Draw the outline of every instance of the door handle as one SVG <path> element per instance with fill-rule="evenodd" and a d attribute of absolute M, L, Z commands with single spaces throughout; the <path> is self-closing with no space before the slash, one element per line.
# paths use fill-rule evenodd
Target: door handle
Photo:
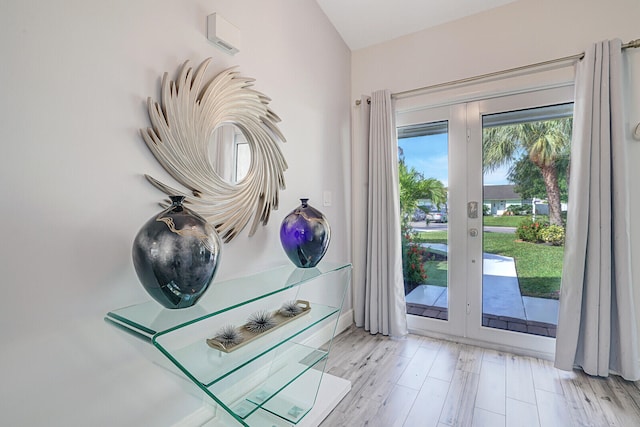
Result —
<path fill-rule="evenodd" d="M 478 235 L 478 230 L 476 228 L 473 228 L 469 229 L 469 235 L 472 237 L 477 237 Z"/>
<path fill-rule="evenodd" d="M 468 202 L 467 207 L 468 218 L 473 219 L 479 218 L 478 217 L 478 202 L 476 201 L 470 201 L 472 202 Z"/>

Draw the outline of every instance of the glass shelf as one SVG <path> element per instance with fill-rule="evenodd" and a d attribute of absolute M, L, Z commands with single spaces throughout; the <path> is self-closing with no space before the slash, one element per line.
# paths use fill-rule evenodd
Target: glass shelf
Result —
<path fill-rule="evenodd" d="M 227 407 L 236 418 L 245 419 L 262 407 L 279 416 L 286 415 L 293 421 L 300 419 L 311 409 L 317 390 L 317 384 L 311 388 L 299 391 L 298 395 L 290 396 L 280 393 L 313 368 L 320 364 L 320 370 L 315 370 L 310 375 L 323 371 L 328 353 L 317 349 L 294 343 L 288 343 L 275 352 L 266 354 L 261 357 L 269 360 L 260 361 L 259 370 L 252 365 L 242 370 L 236 371 L 231 375 L 206 388 L 209 395 Z"/>
<path fill-rule="evenodd" d="M 225 353 L 209 347 L 203 338 L 181 348 L 177 348 L 172 342 L 173 334 L 190 334 L 188 325 L 183 329 L 159 334 L 154 339 L 154 344 L 183 371 L 187 371 L 194 380 L 207 387 L 224 378 L 254 361 L 266 353 L 270 352 L 316 325 L 336 314 L 340 311 L 337 307 L 324 306 L 319 304 L 311 304 L 311 309 L 308 314 L 291 322 L 273 333 L 267 331 L 253 343 L 232 353 Z M 198 328 L 207 329 L 198 324 Z M 212 332 L 216 330 L 209 328 Z M 191 335 L 199 335 L 195 333 Z"/>
<path fill-rule="evenodd" d="M 252 275 L 214 283 L 196 306 L 187 309 L 169 310 L 152 301 L 111 311 L 104 317 L 110 323 L 151 343 L 206 395 L 218 404 L 226 413 L 230 424 L 253 426 L 295 425 L 310 411 L 314 404 L 343 302 L 351 277 L 351 264 L 322 262 L 316 268 L 304 269 L 288 265 Z M 251 314 L 264 310 L 276 310 L 285 302 L 298 300 L 308 301 L 310 309 L 307 313 L 263 334 L 231 352 L 224 352 L 209 346 L 205 339 L 214 337 L 221 327 L 228 325 L 241 326 Z"/>
<path fill-rule="evenodd" d="M 150 340 L 156 334 L 192 323 L 248 303 L 305 283 L 310 280 L 332 272 L 351 268 L 351 264 L 343 263 L 321 262 L 317 267 L 307 269 L 299 268 L 292 265 L 281 266 L 268 271 L 220 282 L 214 282 L 194 307 L 176 310 L 166 309 L 156 302 L 151 301 L 126 307 L 108 312 L 106 319 L 142 338 Z"/>
<path fill-rule="evenodd" d="M 258 407 L 249 402 L 249 409 L 252 405 L 256 410 L 243 420 L 252 427 L 272 427 L 275 425 L 274 420 L 284 420 L 292 424 L 296 424 L 313 408 L 306 402 L 310 401 L 306 397 L 312 390 L 314 393 L 323 374 L 324 366 L 320 367 L 320 363 L 326 363 L 326 357 L 312 369 L 309 369 L 284 388 L 261 406 L 262 411 L 257 411 Z M 233 408 L 239 411 L 243 411 L 242 402 Z M 260 389 L 255 391 L 260 394 Z"/>

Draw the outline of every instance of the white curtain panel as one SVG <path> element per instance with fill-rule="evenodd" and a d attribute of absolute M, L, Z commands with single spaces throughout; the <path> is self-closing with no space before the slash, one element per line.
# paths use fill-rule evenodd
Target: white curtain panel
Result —
<path fill-rule="evenodd" d="M 638 340 L 632 284 L 630 249 L 628 191 L 626 167 L 626 142 L 624 134 L 622 64 L 621 41 L 617 40 L 597 43 L 586 50 L 584 59 L 577 65 L 568 209 L 567 228 L 556 346 L 555 367 L 568 371 L 579 366 L 589 375 L 606 376 L 614 372 L 629 380 L 640 380 L 640 368 L 638 362 Z"/>
<path fill-rule="evenodd" d="M 353 266 L 352 279 L 354 318 L 357 327 L 364 327 L 365 321 L 366 274 L 367 240 L 368 178 L 369 140 L 370 112 L 370 97 L 362 95 L 359 108 L 355 106 L 354 131 L 351 156 L 352 160 L 352 231 L 353 235 L 352 250 L 352 260 Z"/>
<path fill-rule="evenodd" d="M 366 210 L 354 209 L 354 216 L 363 213 L 363 217 L 353 219 L 358 222 L 366 219 L 365 237 L 362 241 L 366 249 L 360 252 L 354 251 L 354 276 L 359 277 L 359 271 L 363 273 L 362 280 L 354 281 L 354 306 L 356 325 L 374 334 L 380 333 L 396 337 L 407 335 L 406 311 L 403 281 L 401 251 L 398 165 L 395 114 L 390 92 L 386 89 L 372 93 L 370 108 L 364 97 L 361 106 L 361 135 L 360 142 L 366 144 L 366 150 L 362 149 L 360 153 L 366 151 L 368 156 L 367 172 Z M 354 195 L 360 191 L 359 185 L 354 190 Z M 354 246 L 358 246 L 356 230 Z M 364 261 L 362 270 L 357 264 Z M 368 133 L 365 127 L 368 123 Z"/>

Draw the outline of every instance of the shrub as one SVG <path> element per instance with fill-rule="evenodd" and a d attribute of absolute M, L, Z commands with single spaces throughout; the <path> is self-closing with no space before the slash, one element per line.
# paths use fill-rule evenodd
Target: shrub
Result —
<path fill-rule="evenodd" d="M 532 206 L 530 205 L 525 204 L 523 205 L 512 205 L 508 206 L 505 212 L 510 212 L 512 216 L 513 215 L 528 215 L 532 213 Z"/>
<path fill-rule="evenodd" d="M 536 243 L 542 241 L 542 240 L 539 234 L 542 229 L 546 227 L 546 224 L 544 224 L 539 221 L 534 222 L 531 218 L 527 218 L 522 220 L 520 224 L 516 230 L 516 234 L 517 238 L 524 241 Z"/>
<path fill-rule="evenodd" d="M 483 204 L 483 216 L 487 216 L 491 215 L 491 207 L 489 205 Z"/>
<path fill-rule="evenodd" d="M 424 266 L 424 248 L 414 243 L 410 243 L 407 247 L 406 255 L 403 263 L 404 265 L 404 275 L 407 282 L 411 284 L 422 284 L 427 280 L 427 275 Z"/>
<path fill-rule="evenodd" d="M 426 253 L 424 248 L 420 245 L 413 242 L 415 233 L 408 227 L 401 227 L 402 237 L 402 250 L 403 272 L 405 287 L 405 294 L 407 294 L 417 286 L 426 282 L 427 278 L 427 274 L 424 268 L 424 260 Z"/>
<path fill-rule="evenodd" d="M 560 246 L 564 244 L 565 235 L 565 231 L 563 227 L 556 225 L 550 225 L 540 230 L 539 234 L 539 238 L 545 242 L 549 243 L 555 246 Z"/>

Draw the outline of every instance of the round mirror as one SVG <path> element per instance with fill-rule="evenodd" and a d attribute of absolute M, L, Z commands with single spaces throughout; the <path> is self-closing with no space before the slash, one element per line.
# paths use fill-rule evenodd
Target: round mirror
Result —
<path fill-rule="evenodd" d="M 153 185 L 168 195 L 186 196 L 185 204 L 205 218 L 215 227 L 223 241 L 229 242 L 251 221 L 249 236 L 254 234 L 259 224 L 266 225 L 272 209 L 278 208 L 279 190 L 284 189 L 284 175 L 287 165 L 278 143 L 286 141 L 276 124 L 280 119 L 268 106 L 270 98 L 252 88 L 253 79 L 244 77 L 232 69 L 225 70 L 208 81 L 204 78 L 206 69 L 210 62 L 210 57 L 194 70 L 188 61 L 183 64 L 175 81 L 163 75 L 161 91 L 161 104 L 148 97 L 147 104 L 152 127 L 141 130 L 142 137 L 155 157 L 167 172 L 188 190 L 173 188 L 145 174 Z"/>
<path fill-rule="evenodd" d="M 246 176 L 249 170 L 251 163 L 251 148 L 246 137 L 240 128 L 231 123 L 225 123 L 214 129 L 209 147 L 209 158 L 214 170 L 220 178 L 231 184 L 235 184 L 243 180 Z"/>

